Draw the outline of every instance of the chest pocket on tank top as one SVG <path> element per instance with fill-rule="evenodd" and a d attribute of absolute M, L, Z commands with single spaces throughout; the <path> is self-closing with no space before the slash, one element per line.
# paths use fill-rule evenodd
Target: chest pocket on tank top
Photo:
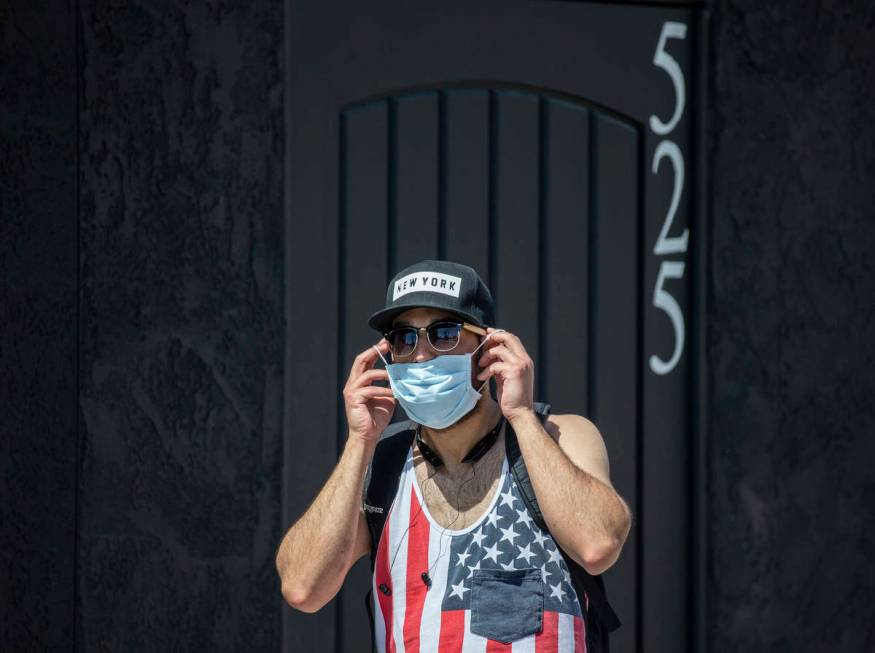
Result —
<path fill-rule="evenodd" d="M 536 633 L 542 631 L 544 602 L 542 576 L 540 569 L 505 570 L 481 569 L 473 572 L 471 591 L 471 620 L 470 629 L 472 633 L 506 644 Z"/>

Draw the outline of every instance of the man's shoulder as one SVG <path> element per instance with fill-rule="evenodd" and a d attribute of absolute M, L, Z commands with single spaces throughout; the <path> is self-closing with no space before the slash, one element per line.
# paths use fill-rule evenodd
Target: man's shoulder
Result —
<path fill-rule="evenodd" d="M 551 414 L 545 424 L 545 429 L 571 461 L 580 468 L 592 474 L 605 483 L 610 484 L 609 464 L 607 451 L 603 436 L 595 424 L 586 417 L 575 414 Z"/>
<path fill-rule="evenodd" d="M 570 434 L 576 436 L 581 435 L 583 436 L 597 434 L 598 430 L 595 424 L 587 418 L 581 415 L 569 413 L 562 414 L 550 413 L 545 420 L 545 425 L 550 435 L 557 439 L 563 434 Z"/>

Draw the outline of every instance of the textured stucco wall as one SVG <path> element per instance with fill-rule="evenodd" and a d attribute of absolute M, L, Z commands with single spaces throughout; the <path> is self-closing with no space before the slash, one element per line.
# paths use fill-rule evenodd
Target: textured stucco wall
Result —
<path fill-rule="evenodd" d="M 711 4 L 710 144 L 712 226 L 709 360 L 711 365 L 710 516 L 710 651 L 826 651 L 856 653 L 875 650 L 875 574 L 873 570 L 875 482 L 872 466 L 875 436 L 875 89 L 875 4 L 861 0 L 848 2 L 717 0 Z"/>
<path fill-rule="evenodd" d="M 0 349 L 0 650 L 98 650 L 276 650 L 279 642 L 281 600 L 272 558 L 279 535 L 283 343 L 282 92 L 282 4 L 277 2 L 168 3 L 146 2 L 4 3 L 0 6 L 0 315 L 3 327 Z"/>
<path fill-rule="evenodd" d="M 76 430 L 76 160 L 75 46 L 75 24 L 70 5 L 56 1 L 40 3 L 16 2 L 0 3 L 0 574 L 0 651 L 48 651 L 68 647 L 73 635 L 74 598 Z"/>
<path fill-rule="evenodd" d="M 272 558 L 279 533 L 283 316 L 282 191 L 282 5 L 277 2 L 168 3 L 143 1 L 116 3 L 80 1 L 82 37 L 80 90 L 81 340 L 81 439 L 78 646 L 83 650 L 137 650 L 147 641 L 151 650 L 276 650 L 281 602 Z"/>

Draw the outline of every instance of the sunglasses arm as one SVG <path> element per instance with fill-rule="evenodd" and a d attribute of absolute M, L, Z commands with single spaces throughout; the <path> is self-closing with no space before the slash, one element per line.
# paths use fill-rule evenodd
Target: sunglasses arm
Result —
<path fill-rule="evenodd" d="M 487 330 L 477 326 L 463 321 L 462 325 L 464 329 L 471 331 L 479 335 L 483 336 L 487 334 Z"/>

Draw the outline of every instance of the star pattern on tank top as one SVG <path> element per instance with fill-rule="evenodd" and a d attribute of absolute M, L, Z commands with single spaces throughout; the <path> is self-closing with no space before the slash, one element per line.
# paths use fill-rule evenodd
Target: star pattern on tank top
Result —
<path fill-rule="evenodd" d="M 509 570 L 538 569 L 544 588 L 544 609 L 576 615 L 580 615 L 580 607 L 568 568 L 551 535 L 543 531 L 535 524 L 522 499 L 512 475 L 506 470 L 497 500 L 480 524 L 469 532 L 452 538 L 447 584 L 442 609 L 466 609 L 470 607 L 470 590 L 474 572 L 481 569 Z"/>

